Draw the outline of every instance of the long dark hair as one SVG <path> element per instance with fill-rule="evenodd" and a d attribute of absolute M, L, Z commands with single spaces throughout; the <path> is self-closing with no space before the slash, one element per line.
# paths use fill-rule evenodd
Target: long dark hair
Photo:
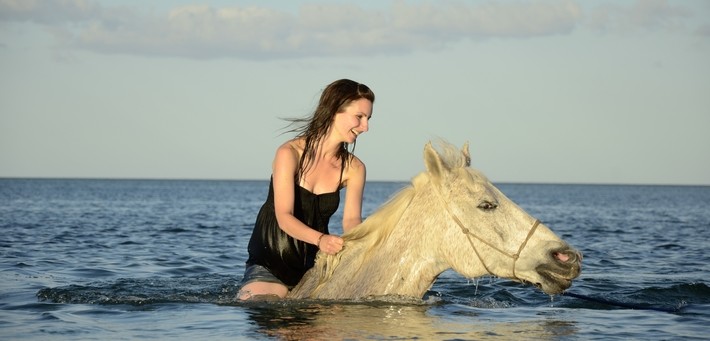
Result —
<path fill-rule="evenodd" d="M 369 87 L 363 84 L 347 79 L 340 79 L 329 84 L 323 91 L 316 109 L 310 117 L 302 118 L 287 118 L 286 120 L 291 122 L 288 127 L 295 127 L 286 132 L 297 132 L 297 138 L 305 138 L 305 144 L 303 152 L 300 159 L 298 168 L 295 179 L 299 182 L 311 165 L 316 156 L 316 147 L 326 135 L 334 120 L 335 114 L 343 112 L 351 102 L 364 98 L 369 100 L 374 104 L 375 96 Z M 352 157 L 352 153 L 348 149 L 348 143 L 344 142 L 336 154 L 337 158 L 343 161 L 343 165 L 348 165 Z"/>

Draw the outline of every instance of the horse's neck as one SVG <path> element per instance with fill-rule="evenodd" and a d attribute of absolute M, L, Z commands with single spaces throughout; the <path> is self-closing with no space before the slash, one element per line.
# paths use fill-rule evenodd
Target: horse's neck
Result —
<path fill-rule="evenodd" d="M 386 295 L 393 294 L 397 295 L 422 296 L 431 285 L 438 275 L 448 267 L 446 264 L 442 263 L 439 254 L 440 236 L 433 227 L 440 226 L 441 222 L 436 223 L 438 214 L 432 212 L 430 203 L 424 201 L 419 197 L 415 197 L 398 221 L 396 226 L 380 246 L 366 251 L 371 261 L 365 263 L 359 272 L 359 276 L 366 276 L 377 281 L 372 287 L 382 291 L 375 294 Z"/>

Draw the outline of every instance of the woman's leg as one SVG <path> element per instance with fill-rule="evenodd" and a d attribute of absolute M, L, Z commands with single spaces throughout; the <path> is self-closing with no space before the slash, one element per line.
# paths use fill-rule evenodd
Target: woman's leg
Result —
<path fill-rule="evenodd" d="M 257 299 L 262 298 L 267 299 L 271 296 L 276 296 L 279 298 L 283 298 L 288 294 L 288 289 L 285 285 L 277 283 L 267 282 L 263 282 L 255 281 L 247 284 L 242 287 L 237 294 L 237 298 L 240 300 L 247 300 L 257 298 Z"/>

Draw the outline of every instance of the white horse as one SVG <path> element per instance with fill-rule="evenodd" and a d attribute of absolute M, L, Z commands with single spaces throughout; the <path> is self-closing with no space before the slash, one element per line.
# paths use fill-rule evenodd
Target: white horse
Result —
<path fill-rule="evenodd" d="M 358 226 L 343 236 L 345 242 L 343 250 L 335 255 L 318 254 L 315 264 L 304 276 L 298 285 L 289 292 L 288 298 L 351 299 L 385 296 L 421 298 L 443 271 L 451 269 L 468 278 L 490 275 L 533 284 L 549 295 L 563 292 L 580 273 L 582 255 L 558 237 L 546 226 L 520 208 L 495 187 L 484 175 L 470 167 L 470 158 L 467 144 L 460 150 L 446 143 L 438 153 L 429 142 L 424 151 L 426 170 L 415 177 L 411 185 L 403 189 Z"/>

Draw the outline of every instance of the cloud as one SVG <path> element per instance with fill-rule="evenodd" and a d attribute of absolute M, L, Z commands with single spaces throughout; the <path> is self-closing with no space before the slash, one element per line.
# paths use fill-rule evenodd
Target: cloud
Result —
<path fill-rule="evenodd" d="M 692 11 L 679 6 L 671 6 L 667 0 L 637 0 L 632 6 L 626 7 L 614 4 L 605 4 L 589 10 L 587 17 L 587 24 L 598 31 L 624 33 L 634 32 L 640 30 L 677 30 L 683 28 L 684 22 L 692 16 Z"/>
<path fill-rule="evenodd" d="M 439 38 L 446 37 L 475 37 L 482 38 L 505 37 L 515 37 L 520 38 L 568 33 L 572 31 L 581 13 L 580 7 L 571 1 L 558 1 L 556 2 L 505 3 L 485 3 L 481 5 L 472 6 L 461 3 L 446 2 L 444 5 L 423 3 L 416 5 L 410 5 L 404 2 L 397 2 L 392 8 L 392 14 L 395 28 L 422 34 L 436 34 Z"/>
<path fill-rule="evenodd" d="M 106 7 L 97 2 L 88 0 L 0 0 L 0 21 L 30 21 L 47 27 L 54 35 L 62 48 L 88 50 L 96 53 L 169 56 L 203 59 L 215 58 L 264 59 L 282 59 L 308 57 L 351 56 L 408 53 L 419 50 L 437 50 L 461 41 L 498 38 L 523 39 L 571 33 L 585 17 L 588 23 L 597 29 L 606 30 L 623 26 L 666 27 L 676 24 L 687 15 L 683 10 L 668 5 L 666 1 L 642 1 L 631 7 L 603 6 L 586 13 L 576 2 L 569 0 L 518 2 L 410 2 L 402 0 L 389 2 L 379 8 L 368 8 L 346 3 L 303 3 L 295 13 L 265 5 L 218 8 L 206 5 L 187 5 L 173 8 L 166 13 L 143 13 L 128 7 Z"/>

